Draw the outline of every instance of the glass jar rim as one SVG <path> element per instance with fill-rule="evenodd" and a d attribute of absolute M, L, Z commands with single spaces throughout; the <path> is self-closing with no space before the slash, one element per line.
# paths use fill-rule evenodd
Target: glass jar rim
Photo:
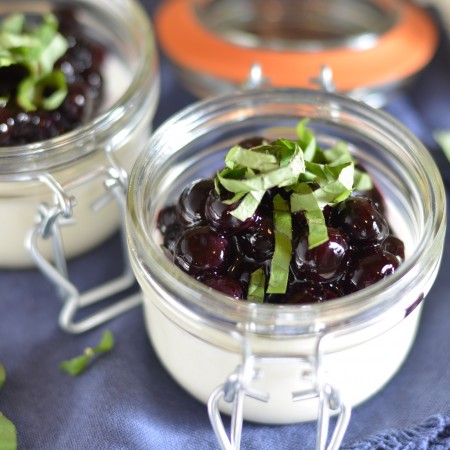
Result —
<path fill-rule="evenodd" d="M 197 102 L 174 115 L 157 129 L 136 163 L 131 174 L 128 196 L 127 226 L 131 259 L 140 280 L 165 293 L 164 300 L 171 307 L 195 314 L 198 319 L 218 326 L 227 325 L 251 327 L 252 332 L 282 336 L 299 333 L 303 334 L 338 328 L 350 323 L 361 324 L 377 320 L 387 312 L 398 311 L 401 320 L 423 299 L 419 294 L 416 298 L 397 294 L 410 291 L 419 277 L 424 277 L 417 268 L 419 263 L 431 259 L 435 261 L 432 270 L 439 264 L 446 227 L 445 220 L 446 201 L 443 183 L 439 171 L 430 154 L 419 140 L 399 122 L 386 113 L 341 95 L 295 88 L 270 88 L 224 95 Z M 171 262 L 152 238 L 145 219 L 143 193 L 147 189 L 136 187 L 141 183 L 148 183 L 151 178 L 151 171 L 155 169 L 153 151 L 155 144 L 171 135 L 179 136 L 192 130 L 201 124 L 203 115 L 213 114 L 235 105 L 247 105 L 251 114 L 252 108 L 271 98 L 334 106 L 371 122 L 384 131 L 392 134 L 409 151 L 415 152 L 415 161 L 424 177 L 421 185 L 424 201 L 435 214 L 430 216 L 425 224 L 422 238 L 409 257 L 394 274 L 362 290 L 335 300 L 316 304 L 288 305 L 258 304 L 232 299 L 208 288 L 184 273 Z M 242 115 L 235 120 L 244 120 Z"/>
<path fill-rule="evenodd" d="M 36 172 L 51 170 L 69 164 L 82 157 L 90 154 L 96 149 L 96 145 L 86 145 L 86 141 L 95 135 L 97 142 L 108 136 L 111 130 L 120 125 L 118 123 L 131 116 L 136 104 L 142 103 L 142 97 L 148 94 L 157 97 L 158 72 L 156 43 L 151 22 L 141 5 L 134 0 L 125 0 L 128 6 L 119 13 L 112 8 L 105 9 L 107 5 L 96 1 L 95 7 L 101 12 L 106 12 L 121 24 L 122 29 L 126 30 L 140 48 L 138 65 L 131 78 L 129 86 L 115 102 L 107 109 L 75 129 L 53 138 L 34 143 L 0 147 L 0 179 L 5 181 L 34 179 Z M 80 1 L 80 6 L 85 7 L 85 3 Z"/>

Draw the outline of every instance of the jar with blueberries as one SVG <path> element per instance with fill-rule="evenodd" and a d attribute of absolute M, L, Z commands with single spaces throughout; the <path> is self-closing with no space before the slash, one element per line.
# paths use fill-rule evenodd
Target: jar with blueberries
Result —
<path fill-rule="evenodd" d="M 144 295 L 144 314 L 150 341 L 166 369 L 177 382 L 193 396 L 208 405 L 208 415 L 222 449 L 238 448 L 244 420 L 269 424 L 292 423 L 318 419 L 318 448 L 338 449 L 354 407 L 367 399 L 387 384 L 401 366 L 413 344 L 425 298 L 436 277 L 442 255 L 446 225 L 444 188 L 438 169 L 424 146 L 395 119 L 362 103 L 335 94 L 292 88 L 270 88 L 234 93 L 203 100 L 177 113 L 156 130 L 133 168 L 128 195 L 126 226 L 131 264 Z M 338 417 L 330 438 L 328 431 L 330 414 Z M 221 414 L 231 414 L 231 430 L 225 428 Z M 348 169 L 355 184 L 348 185 Z M 321 229 L 328 232 L 326 239 L 320 238 Z M 300 207 L 300 197 L 309 201 Z"/>
<path fill-rule="evenodd" d="M 116 1 L 64 1 L 42 0 L 32 1 L 2 2 L 0 33 L 11 42 L 1 73 L 0 140 L 0 233 L 3 237 L 0 246 L 0 268 L 23 268 L 37 265 L 63 293 L 64 298 L 71 297 L 76 290 L 67 278 L 66 260 L 96 247 L 122 227 L 128 175 L 139 152 L 148 139 L 159 95 L 159 75 L 156 48 L 152 26 L 140 4 L 134 0 Z"/>

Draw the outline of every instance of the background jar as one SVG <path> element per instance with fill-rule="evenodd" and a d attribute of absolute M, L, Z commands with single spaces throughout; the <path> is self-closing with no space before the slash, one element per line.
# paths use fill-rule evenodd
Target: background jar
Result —
<path fill-rule="evenodd" d="M 253 421 L 267 423 L 288 423 L 310 420 L 317 417 L 326 398 L 330 410 L 348 410 L 377 392 L 396 373 L 410 350 L 419 323 L 422 301 L 434 282 L 442 255 L 445 231 L 445 192 L 438 169 L 424 146 L 392 117 L 358 102 L 337 95 L 298 89 L 266 89 L 226 95 L 198 103 L 176 114 L 156 131 L 135 164 L 130 181 L 126 220 L 129 252 L 133 269 L 143 290 L 145 319 L 150 339 L 161 361 L 177 382 L 200 401 L 209 402 L 211 419 L 218 397 L 220 410 L 230 413 L 243 396 L 243 418 Z M 195 179 L 212 176 L 222 167 L 224 154 L 235 143 L 252 136 L 295 137 L 295 125 L 304 117 L 310 118 L 309 127 L 315 132 L 322 147 L 332 146 L 339 140 L 347 141 L 356 158 L 373 176 L 387 203 L 387 215 L 394 232 L 405 242 L 407 258 L 395 274 L 361 291 L 334 301 L 298 306 L 259 304 L 230 299 L 204 286 L 174 266 L 161 248 L 161 240 L 156 223 L 159 210 L 175 202 L 183 187 Z"/>
<path fill-rule="evenodd" d="M 30 266 L 32 261 L 24 243 L 37 220 L 42 221 L 42 211 L 57 210 L 55 220 L 60 225 L 66 258 L 85 252 L 109 237 L 118 229 L 121 219 L 120 208 L 110 189 L 105 189 L 105 185 L 120 184 L 123 191 L 126 187 L 127 176 L 139 151 L 148 140 L 159 94 L 159 80 L 156 49 L 152 29 L 144 10 L 133 0 L 66 1 L 62 0 L 19 1 L 3 2 L 0 8 L 1 16 L 19 12 L 30 14 L 44 14 L 58 8 L 67 8 L 74 12 L 76 19 L 85 35 L 105 46 L 107 53 L 103 69 L 105 84 L 104 104 L 94 118 L 79 128 L 55 138 L 33 144 L 0 148 L 0 233 L 2 237 L 0 247 L 0 267 L 9 268 Z M 39 240 L 39 251 L 47 258 L 52 258 L 50 239 Z"/>

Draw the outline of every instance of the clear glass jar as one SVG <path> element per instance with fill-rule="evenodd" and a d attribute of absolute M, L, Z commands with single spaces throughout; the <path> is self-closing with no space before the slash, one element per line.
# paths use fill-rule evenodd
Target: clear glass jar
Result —
<path fill-rule="evenodd" d="M 202 97 L 229 92 L 247 84 L 260 86 L 317 88 L 317 78 L 322 65 L 329 66 L 333 74 L 333 82 L 337 91 L 377 107 L 385 104 L 431 61 L 438 44 L 438 30 L 427 11 L 411 2 L 395 0 L 225 0 L 164 0 L 161 4 L 155 17 L 155 25 L 159 44 L 173 64 L 181 82 L 195 95 Z M 173 22 L 177 22 L 177 33 L 173 32 Z M 227 59 L 233 64 L 223 64 Z M 255 76 L 255 64 L 258 68 Z"/>
<path fill-rule="evenodd" d="M 68 8 L 74 12 L 76 19 L 87 36 L 105 46 L 107 50 L 103 71 L 105 82 L 105 100 L 98 115 L 83 126 L 56 138 L 32 144 L 0 148 L 0 236 L 0 268 L 18 268 L 32 265 L 32 260 L 25 244 L 27 236 L 36 223 L 48 221 L 37 248 L 46 259 L 53 259 L 53 253 L 49 231 L 56 224 L 60 228 L 66 258 L 78 255 L 94 247 L 118 230 L 123 215 L 112 191 L 112 185 L 121 185 L 122 195 L 127 183 L 127 176 L 140 150 L 148 140 L 159 94 L 159 79 L 156 48 L 152 27 L 143 8 L 133 0 L 100 0 L 94 1 L 40 0 L 34 1 L 19 0 L 12 2 L 2 2 L 0 13 L 3 17 L 11 13 L 40 14 L 52 11 L 56 8 Z"/>
<path fill-rule="evenodd" d="M 198 103 L 178 113 L 156 131 L 134 167 L 130 181 L 126 225 L 131 264 L 144 293 L 145 318 L 150 339 L 163 364 L 178 383 L 200 401 L 209 402 L 210 414 L 216 432 L 223 437 L 215 408 L 228 413 L 242 408 L 244 419 L 265 423 L 289 423 L 311 420 L 319 416 L 323 425 L 326 409 L 344 414 L 342 421 L 348 420 L 348 409 L 373 395 L 396 373 L 410 350 L 419 322 L 422 301 L 434 282 L 442 254 L 446 224 L 445 192 L 439 171 L 426 149 L 412 134 L 390 116 L 353 100 L 332 94 L 296 89 L 270 89 L 226 95 Z M 259 304 L 231 299 L 209 289 L 174 266 L 161 249 L 161 239 L 156 224 L 158 213 L 164 206 L 175 202 L 183 187 L 195 179 L 212 175 L 222 166 L 225 153 L 236 142 L 250 136 L 295 137 L 295 124 L 303 117 L 310 118 L 309 125 L 324 148 L 340 139 L 349 142 L 354 155 L 374 177 L 387 203 L 389 221 L 394 231 L 405 242 L 407 258 L 395 274 L 361 291 L 331 302 L 298 306 Z"/>

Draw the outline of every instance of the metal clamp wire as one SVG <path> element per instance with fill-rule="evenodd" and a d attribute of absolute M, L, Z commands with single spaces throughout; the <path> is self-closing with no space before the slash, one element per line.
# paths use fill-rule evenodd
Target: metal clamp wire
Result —
<path fill-rule="evenodd" d="M 56 287 L 60 296 L 64 302 L 59 318 L 59 324 L 62 329 L 70 333 L 82 333 L 107 321 L 141 304 L 142 297 L 140 292 L 119 300 L 115 303 L 77 322 L 74 317 L 80 309 L 109 298 L 131 287 L 136 281 L 127 257 L 124 221 L 125 207 L 126 177 L 123 171 L 119 169 L 112 155 L 108 159 L 114 163 L 117 167 L 99 167 L 68 183 L 63 187 L 49 174 L 38 175 L 37 180 L 48 186 L 55 196 L 55 206 L 49 207 L 43 203 L 38 206 L 39 220 L 27 236 L 25 244 L 32 258 L 40 270 Z M 69 220 L 73 213 L 72 208 L 76 203 L 75 199 L 67 194 L 67 191 L 100 177 L 105 177 L 106 195 L 93 205 L 93 209 L 97 210 L 111 200 L 115 198 L 119 206 L 121 217 L 121 230 L 122 250 L 124 261 L 124 272 L 116 278 L 108 281 L 81 294 L 68 278 L 67 263 L 60 235 L 60 217 Z M 52 240 L 54 264 L 48 261 L 39 250 L 38 243 L 39 238 Z"/>
<path fill-rule="evenodd" d="M 349 422 L 351 413 L 351 408 L 336 388 L 326 381 L 324 372 L 323 359 L 325 345 L 336 336 L 332 333 L 320 335 L 313 355 L 298 355 L 289 357 L 265 356 L 259 357 L 252 355 L 248 340 L 241 336 L 243 345 L 243 362 L 228 377 L 224 384 L 217 387 L 210 396 L 208 403 L 208 413 L 214 431 L 222 450 L 240 450 L 243 421 L 243 403 L 246 396 L 264 402 L 268 402 L 271 394 L 252 389 L 250 385 L 251 381 L 263 375 L 261 371 L 255 368 L 255 360 L 271 361 L 276 365 L 286 359 L 309 363 L 311 370 L 306 376 L 303 372 L 301 378 L 311 382 L 311 388 L 300 392 L 292 392 L 292 400 L 295 402 L 318 397 L 319 405 L 317 424 L 316 450 L 335 450 L 339 449 Z M 232 412 L 230 430 L 230 438 L 226 433 L 219 408 L 221 400 L 232 404 Z M 328 445 L 330 410 L 339 411 L 336 423 Z"/>

